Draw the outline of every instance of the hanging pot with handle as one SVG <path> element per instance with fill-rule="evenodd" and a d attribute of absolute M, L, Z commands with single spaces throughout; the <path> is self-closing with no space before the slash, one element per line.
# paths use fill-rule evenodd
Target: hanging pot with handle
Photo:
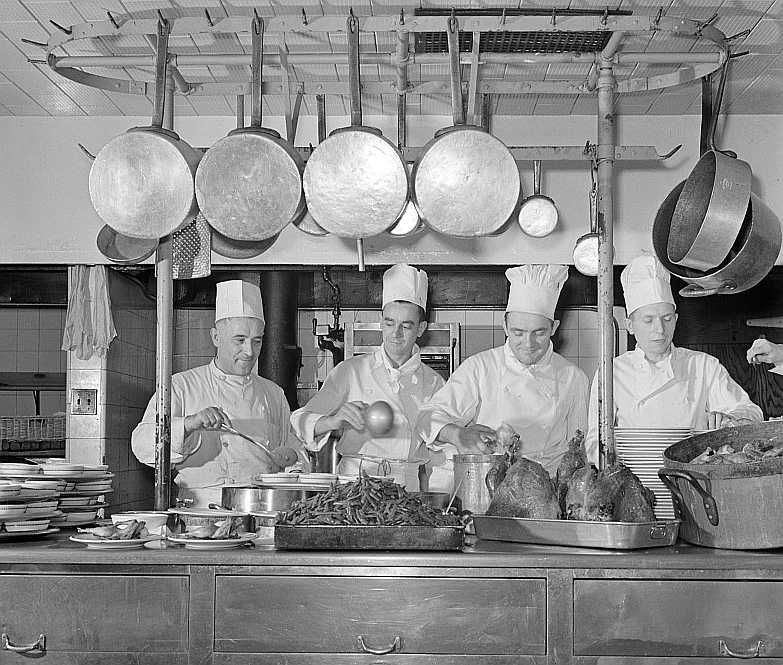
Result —
<path fill-rule="evenodd" d="M 304 201 L 301 178 L 305 162 L 288 141 L 283 140 L 276 131 L 262 127 L 262 80 L 264 21 L 256 15 L 252 23 L 252 106 L 250 127 L 235 129 L 208 149 L 195 173 L 196 194 L 200 208 L 213 228 L 228 238 L 246 241 L 261 241 L 275 236 L 286 226 L 304 215 Z"/>
<path fill-rule="evenodd" d="M 521 190 L 518 168 L 512 154 L 503 143 L 479 126 L 465 124 L 461 91 L 457 18 L 452 16 L 446 21 L 451 73 L 452 103 L 454 126 L 439 130 L 423 150 L 413 169 L 413 197 L 420 216 L 428 226 L 443 234 L 460 237 L 472 237 L 489 235 L 501 229 L 511 217 L 517 207 Z"/>
<path fill-rule="evenodd" d="M 359 73 L 359 24 L 352 12 L 347 21 L 349 59 L 349 74 L 351 125 L 334 131 L 316 147 L 306 164 L 303 181 L 307 206 L 316 223 L 325 230 L 340 237 L 359 239 L 379 234 L 393 225 L 401 216 L 408 200 L 409 178 L 402 156 L 394 144 L 383 136 L 379 129 L 362 126 L 362 116 Z"/>
<path fill-rule="evenodd" d="M 686 183 L 682 181 L 672 190 L 658 210 L 653 225 L 652 235 L 653 247 L 660 261 L 668 271 L 688 283 L 680 292 L 681 296 L 692 297 L 738 293 L 748 290 L 760 282 L 773 267 L 781 248 L 781 229 L 779 220 L 755 193 L 751 194 L 742 230 L 724 262 L 712 271 L 703 272 L 674 264 L 668 259 L 667 247 L 670 234 L 671 218 L 678 198 Z"/>
<path fill-rule="evenodd" d="M 156 52 L 154 110 L 151 126 L 135 127 L 108 142 L 97 155 L 90 170 L 89 188 L 92 204 L 100 218 L 118 233 L 134 238 L 159 239 L 176 231 L 195 217 L 197 209 L 194 187 L 194 174 L 202 153 L 183 141 L 175 132 L 162 127 L 167 70 L 169 23 L 161 21 L 158 25 Z"/>
<path fill-rule="evenodd" d="M 715 148 L 714 135 L 726 82 L 729 59 L 728 54 L 722 69 L 716 104 L 709 124 L 709 150 L 703 153 L 688 177 L 675 206 L 671 219 L 671 229 L 667 249 L 670 261 L 681 266 L 705 271 L 715 268 L 725 260 L 740 233 L 750 199 L 752 174 L 749 164 Z"/>
<path fill-rule="evenodd" d="M 541 160 L 534 160 L 534 194 L 523 201 L 518 214 L 518 222 L 523 232 L 530 236 L 538 238 L 544 237 L 550 234 L 556 226 L 558 221 L 558 211 L 553 200 L 549 197 L 540 194 L 541 168 Z"/>

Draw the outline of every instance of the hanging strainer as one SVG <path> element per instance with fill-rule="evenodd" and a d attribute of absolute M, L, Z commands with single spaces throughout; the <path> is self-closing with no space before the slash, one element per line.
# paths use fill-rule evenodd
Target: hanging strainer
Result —
<path fill-rule="evenodd" d="M 199 212 L 193 222 L 172 234 L 172 271 L 174 279 L 189 279 L 205 277 L 211 275 L 211 229 L 205 217 Z"/>

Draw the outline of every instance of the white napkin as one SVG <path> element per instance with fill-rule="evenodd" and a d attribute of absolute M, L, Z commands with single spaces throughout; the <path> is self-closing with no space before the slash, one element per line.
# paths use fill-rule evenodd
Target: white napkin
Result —
<path fill-rule="evenodd" d="M 116 336 L 116 330 L 113 321 L 105 266 L 79 266 L 69 267 L 69 297 L 62 346 L 62 350 L 74 352 L 79 359 L 86 360 L 95 355 L 104 356 L 111 342 Z"/>

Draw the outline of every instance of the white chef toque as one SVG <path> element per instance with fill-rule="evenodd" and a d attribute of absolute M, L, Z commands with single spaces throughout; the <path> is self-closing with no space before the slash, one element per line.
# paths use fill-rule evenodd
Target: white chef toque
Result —
<path fill-rule="evenodd" d="M 631 261 L 623 270 L 621 274 L 621 282 L 623 289 L 627 312 L 629 316 L 638 308 L 647 305 L 661 302 L 675 304 L 670 285 L 670 274 L 663 266 L 656 256 L 649 254 L 642 254 Z"/>
<path fill-rule="evenodd" d="M 426 311 L 428 282 L 428 277 L 426 272 L 405 264 L 397 264 L 386 270 L 383 277 L 382 307 L 393 301 L 403 301 L 413 303 Z"/>
<path fill-rule="evenodd" d="M 510 289 L 506 312 L 516 311 L 541 315 L 554 321 L 554 313 L 562 287 L 568 277 L 568 268 L 563 265 L 536 264 L 513 267 L 506 270 L 505 274 L 510 283 Z"/>
<path fill-rule="evenodd" d="M 227 318 L 241 317 L 257 318 L 264 322 L 262 299 L 260 290 L 257 285 L 240 280 L 231 280 L 217 283 L 217 287 L 215 321 Z"/>

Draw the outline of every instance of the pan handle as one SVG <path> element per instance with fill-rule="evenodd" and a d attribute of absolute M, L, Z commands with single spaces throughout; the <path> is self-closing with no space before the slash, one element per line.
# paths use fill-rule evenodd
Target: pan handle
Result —
<path fill-rule="evenodd" d="M 672 493 L 675 500 L 680 502 L 679 508 L 681 513 L 684 506 L 684 502 L 683 497 L 672 478 L 681 478 L 689 482 L 700 496 L 702 500 L 706 516 L 711 524 L 716 527 L 719 523 L 719 516 L 717 506 L 714 498 L 711 494 L 711 483 L 708 477 L 698 473 L 681 470 L 665 469 L 659 469 L 658 474 L 661 480 Z"/>
<path fill-rule="evenodd" d="M 725 280 L 720 286 L 709 288 L 705 288 L 695 284 L 689 284 L 679 290 L 679 294 L 684 297 L 702 297 L 730 293 L 736 290 L 737 286 L 736 282 L 729 280 Z"/>
<path fill-rule="evenodd" d="M 170 23 L 164 19 L 159 19 L 157 26 L 157 35 L 155 62 L 155 93 L 153 110 L 152 127 L 163 128 L 163 118 L 165 102 L 165 94 L 167 74 L 168 54 L 168 46 L 170 31 Z"/>

